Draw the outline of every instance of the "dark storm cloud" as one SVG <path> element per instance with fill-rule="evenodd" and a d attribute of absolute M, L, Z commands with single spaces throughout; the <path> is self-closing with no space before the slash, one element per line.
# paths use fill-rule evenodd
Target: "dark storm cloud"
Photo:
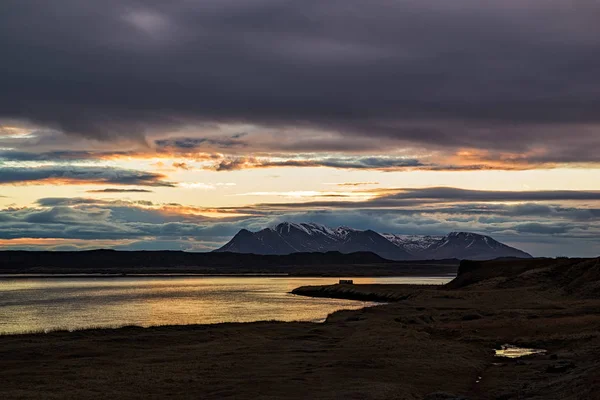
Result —
<path fill-rule="evenodd" d="M 366 136 L 428 146 L 490 148 L 521 152 L 538 146 L 544 148 L 543 160 L 586 161 L 598 161 L 600 106 L 600 8 L 596 1 L 510 0 L 499 2 L 428 0 L 421 1 L 295 0 L 208 1 L 64 0 L 45 2 L 32 0 L 6 0 L 0 3 L 0 47 L 3 51 L 0 104 L 1 115 L 94 138 L 128 137 L 142 140 L 144 133 L 203 121 L 248 122 L 271 127 L 298 126 L 334 132 L 344 136 Z"/>
<path fill-rule="evenodd" d="M 238 140 L 236 140 L 244 136 L 243 134 L 236 134 L 229 138 L 191 138 L 187 137 L 183 138 L 165 139 L 155 140 L 155 144 L 159 150 L 163 148 L 167 148 L 175 150 L 186 151 L 190 151 L 199 149 L 205 146 L 210 146 L 218 148 L 246 147 L 247 144 Z"/>
<path fill-rule="evenodd" d="M 0 184 L 13 184 L 54 183 L 105 184 L 174 187 L 173 183 L 165 181 L 163 175 L 148 172 L 106 167 L 62 166 L 34 167 L 6 167 L 0 166 Z"/>

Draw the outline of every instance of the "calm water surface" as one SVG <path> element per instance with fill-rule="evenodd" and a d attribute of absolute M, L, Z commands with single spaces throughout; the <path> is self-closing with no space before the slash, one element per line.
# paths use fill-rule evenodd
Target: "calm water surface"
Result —
<path fill-rule="evenodd" d="M 292 289 L 305 285 L 320 285 L 338 283 L 336 278 L 243 277 L 125 277 L 119 278 L 4 279 L 0 279 L 0 333 L 18 333 L 94 327 L 116 327 L 128 325 L 148 326 L 163 325 L 201 324 L 225 322 L 246 322 L 264 320 L 299 321 L 320 321 L 335 310 L 361 308 L 373 303 L 343 300 L 304 297 L 288 294 Z M 427 278 L 388 277 L 384 278 L 353 278 L 356 283 L 387 283 L 442 284 L 449 281 L 451 277 Z"/>

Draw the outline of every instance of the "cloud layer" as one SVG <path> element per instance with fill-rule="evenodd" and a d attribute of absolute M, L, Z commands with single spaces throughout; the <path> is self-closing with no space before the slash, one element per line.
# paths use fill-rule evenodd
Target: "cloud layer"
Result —
<path fill-rule="evenodd" d="M 144 186 L 167 187 L 174 187 L 173 183 L 163 180 L 164 175 L 148 172 L 106 167 L 62 166 L 20 167 L 4 167 L 0 164 L 0 184 L 95 184 L 137 185 Z"/>
<path fill-rule="evenodd" d="M 141 201 L 103 200 L 91 198 L 42 198 L 32 207 L 0 209 L 0 221 L 3 227 L 0 238 L 4 245 L 19 248 L 27 247 L 27 241 L 47 239 L 78 242 L 83 248 L 108 246 L 106 241 L 114 241 L 109 247 L 151 248 L 154 242 L 157 248 L 181 248 L 189 250 L 210 250 L 223 244 L 241 228 L 255 230 L 286 220 L 301 222 L 311 221 L 334 226 L 344 225 L 384 232 L 411 234 L 443 234 L 453 231 L 472 231 L 487 234 L 540 256 L 572 255 L 597 256 L 600 252 L 597 238 L 600 233 L 600 192 L 493 192 L 460 190 L 451 188 L 388 190 L 370 200 L 359 202 L 336 201 L 282 204 L 263 204 L 233 208 L 206 208 Z M 593 200 L 596 206 L 584 203 Z M 571 204 L 556 204 L 565 201 Z"/>
<path fill-rule="evenodd" d="M 0 190 L 10 191 L 0 200 L 1 244 L 64 241 L 89 247 L 92 240 L 114 247 L 182 246 L 189 249 L 214 248 L 241 227 L 257 228 L 285 219 L 319 222 L 402 233 L 445 233 L 451 230 L 471 230 L 491 234 L 538 255 L 596 254 L 600 196 L 597 191 L 563 191 L 560 187 L 594 188 L 593 173 L 600 170 L 600 9 L 597 1 L 520 0 L 490 1 L 462 0 L 318 0 L 171 0 L 54 0 L 5 0 L 0 3 Z M 520 189 L 531 187 L 556 188 L 550 191 L 481 191 L 442 187 L 413 189 L 395 186 L 439 185 Z M 45 198 L 32 205 L 42 188 L 17 188 L 13 185 L 61 185 L 61 194 L 72 198 Z M 172 199 L 197 204 L 246 204 L 242 206 L 204 208 L 167 203 Z M 320 173 L 326 182 L 347 182 L 342 186 L 321 192 Z M 108 197 L 144 197 L 144 201 L 98 200 Z M 83 198 L 80 185 L 98 185 Z M 495 174 L 486 170 L 502 170 L 502 182 L 494 182 Z M 263 169 L 275 169 L 280 179 L 271 179 Z M 247 204 L 259 195 L 266 204 Z M 539 185 L 532 183 L 538 171 L 542 177 Z"/>
<path fill-rule="evenodd" d="M 214 123 L 242 123 L 273 130 L 271 134 L 300 129 L 339 137 L 328 148 L 344 149 L 367 136 L 398 147 L 494 149 L 490 157 L 524 155 L 533 162 L 597 162 L 599 153 L 600 49 L 599 6 L 594 0 L 580 0 L 576 4 L 551 0 L 509 0 L 499 3 L 468 0 L 385 1 L 340 1 L 242 0 L 160 1 L 107 0 L 101 4 L 90 0 L 59 0 L 51 3 L 30 0 L 6 1 L 0 5 L 0 45 L 3 50 L 0 105 L 1 115 L 91 138 L 143 140 L 144 135 L 192 126 L 207 127 Z M 231 135 L 218 139 L 196 138 L 156 139 L 158 147 L 245 146 Z M 300 141 L 290 148 L 308 146 Z"/>

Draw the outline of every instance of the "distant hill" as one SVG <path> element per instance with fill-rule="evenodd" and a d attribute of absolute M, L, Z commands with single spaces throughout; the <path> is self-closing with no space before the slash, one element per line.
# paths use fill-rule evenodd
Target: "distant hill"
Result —
<path fill-rule="evenodd" d="M 0 251 L 0 274 L 143 274 L 286 274 L 295 276 L 382 276 L 454 274 L 460 261 L 456 260 L 416 261 L 393 261 L 387 260 L 371 252 L 358 252 L 345 254 L 338 252 L 329 252 L 295 253 L 287 255 L 265 255 L 230 253 L 196 253 L 176 251 L 131 251 L 94 250 L 90 251 L 58 252 L 40 251 Z"/>
<path fill-rule="evenodd" d="M 467 232 L 453 232 L 443 236 L 432 236 L 381 234 L 371 230 L 360 230 L 347 227 L 332 228 L 313 223 L 295 223 L 285 222 L 273 227 L 263 229 L 257 232 L 251 232 L 245 229 L 240 230 L 228 243 L 214 252 L 227 252 L 272 255 L 282 255 L 300 252 L 319 252 L 338 251 L 342 253 L 360 252 L 371 252 L 389 260 L 410 260 L 425 259 L 434 260 L 455 258 L 456 259 L 484 260 L 502 257 L 531 258 L 531 255 L 518 249 L 503 244 L 488 236 Z"/>

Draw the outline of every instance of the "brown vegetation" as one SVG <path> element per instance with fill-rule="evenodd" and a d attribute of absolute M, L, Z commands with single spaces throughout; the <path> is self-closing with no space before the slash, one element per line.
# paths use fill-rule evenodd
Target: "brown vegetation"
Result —
<path fill-rule="evenodd" d="M 0 398 L 145 398 L 268 399 L 291 398 L 340 399 L 444 399 L 464 397 L 470 399 L 597 399 L 600 388 L 600 299 L 598 292 L 600 260 L 521 260 L 462 263 L 458 279 L 444 287 L 417 286 L 335 285 L 326 292 L 379 294 L 383 301 L 397 295 L 396 302 L 355 311 L 342 311 L 332 314 L 324 324 L 263 322 L 247 324 L 117 329 L 0 337 Z M 545 350 L 549 352 L 520 359 L 495 358 L 493 349 L 506 343 Z"/>

